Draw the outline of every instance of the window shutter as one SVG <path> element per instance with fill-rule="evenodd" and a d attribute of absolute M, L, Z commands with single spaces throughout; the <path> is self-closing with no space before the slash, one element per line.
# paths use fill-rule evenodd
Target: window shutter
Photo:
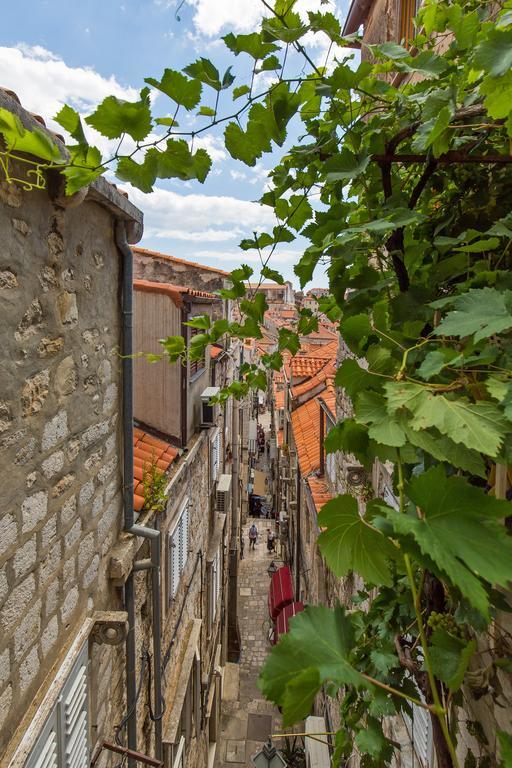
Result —
<path fill-rule="evenodd" d="M 38 739 L 30 755 L 26 764 L 26 768 L 59 768 L 58 757 L 57 723 L 56 710 L 54 710 Z"/>
<path fill-rule="evenodd" d="M 88 768 L 89 764 L 88 711 L 87 649 L 87 644 L 85 644 L 73 671 L 63 689 L 60 700 L 60 713 L 61 735 L 63 746 L 63 757 L 62 764 L 63 768 Z"/>
<path fill-rule="evenodd" d="M 179 524 L 174 530 L 174 532 L 168 536 L 168 566 L 169 588 L 169 603 L 175 597 L 178 587 L 180 574 L 179 561 Z"/>
<path fill-rule="evenodd" d="M 413 749 L 418 759 L 421 768 L 430 768 L 434 765 L 433 758 L 433 739 L 431 719 L 428 711 L 412 703 L 411 710 L 412 717 L 403 712 L 403 718 L 411 739 Z M 425 701 L 423 694 L 417 688 L 417 695 L 420 700 Z"/>
<path fill-rule="evenodd" d="M 185 507 L 181 515 L 179 524 L 180 540 L 180 544 L 179 551 L 180 561 L 179 565 L 181 574 L 187 561 L 188 555 L 189 525 L 189 501 L 187 500 Z"/>
<path fill-rule="evenodd" d="M 220 430 L 217 430 L 216 434 L 211 443 L 211 486 L 215 483 L 218 477 L 219 471 L 220 459 L 221 437 Z"/>

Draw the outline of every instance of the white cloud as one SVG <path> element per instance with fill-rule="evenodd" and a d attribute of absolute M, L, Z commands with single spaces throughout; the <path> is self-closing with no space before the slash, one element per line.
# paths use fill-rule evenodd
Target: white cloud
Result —
<path fill-rule="evenodd" d="M 196 32 L 207 37 L 213 37 L 228 30 L 238 33 L 254 31 L 265 10 L 262 5 L 261 0 L 189 0 L 189 4 L 195 8 L 193 19 Z M 322 0 L 297 0 L 296 9 L 303 19 L 307 19 L 307 11 L 319 11 L 322 7 Z M 234 3 L 237 7 L 234 13 Z"/>
<path fill-rule="evenodd" d="M 225 151 L 223 142 L 220 138 L 212 136 L 205 135 L 203 136 L 198 136 L 194 138 L 194 149 L 203 148 L 207 150 L 213 162 L 214 163 L 226 160 L 227 158 L 227 152 Z"/>
<path fill-rule="evenodd" d="M 257 252 L 253 251 L 244 251 L 238 248 L 229 248 L 221 251 L 205 250 L 194 251 L 194 258 L 201 260 L 221 260 L 238 263 L 246 263 L 254 265 L 261 265 L 261 261 Z M 293 265 L 297 263 L 303 254 L 303 251 L 298 250 L 286 249 L 280 250 L 278 246 L 272 255 L 267 266 L 274 267 L 280 265 Z"/>
<path fill-rule="evenodd" d="M 132 202 L 143 210 L 145 215 L 145 231 L 148 236 L 162 238 L 170 236 L 184 240 L 212 242 L 226 239 L 226 234 L 232 232 L 232 238 L 249 237 L 254 230 L 261 231 L 271 228 L 277 223 L 270 208 L 254 202 L 246 201 L 225 195 L 181 194 L 168 189 L 156 188 L 152 194 L 145 194 L 131 187 L 127 189 Z"/>
<path fill-rule="evenodd" d="M 52 124 L 51 119 L 66 102 L 81 112 L 90 111 L 95 105 L 109 95 L 131 100 L 137 98 L 137 90 L 122 86 L 114 76 L 105 77 L 88 67 L 70 67 L 59 57 L 40 46 L 30 46 L 22 43 L 14 47 L 0 47 L 0 83 L 16 92 L 23 106 L 29 111 L 41 114 L 48 123 Z"/>

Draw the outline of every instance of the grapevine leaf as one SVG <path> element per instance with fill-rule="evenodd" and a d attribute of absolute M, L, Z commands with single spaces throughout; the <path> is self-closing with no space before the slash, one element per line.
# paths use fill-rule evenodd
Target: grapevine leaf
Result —
<path fill-rule="evenodd" d="M 64 159 L 58 146 L 46 132 L 37 128 L 30 130 L 25 128 L 18 116 L 3 108 L 0 108 L 0 133 L 5 139 L 6 148 L 11 151 L 21 152 L 29 154 L 39 159 L 52 162 L 63 163 Z"/>
<path fill-rule="evenodd" d="M 359 730 L 355 739 L 355 743 L 361 752 L 369 755 L 374 758 L 377 758 L 385 747 L 387 742 L 382 730 L 382 725 L 376 718 L 368 717 L 364 729 Z"/>
<path fill-rule="evenodd" d="M 202 86 L 200 80 L 190 80 L 180 72 L 166 68 L 160 82 L 154 78 L 146 78 L 145 82 L 163 92 L 179 105 L 184 107 L 189 111 L 197 106 L 201 98 Z"/>
<path fill-rule="evenodd" d="M 219 72 L 210 60 L 202 57 L 200 59 L 184 68 L 183 71 L 195 81 L 199 81 L 211 87 L 216 91 L 220 91 L 222 87 L 220 80 Z"/>
<path fill-rule="evenodd" d="M 421 512 L 421 518 L 414 513 L 404 515 L 388 507 L 379 506 L 393 526 L 396 536 L 412 536 L 424 554 L 431 558 L 446 575 L 454 586 L 458 587 L 472 605 L 484 615 L 488 615 L 489 597 L 480 580 L 486 581 L 490 586 L 499 585 L 505 587 L 512 578 L 512 539 L 507 538 L 501 521 L 508 513 L 508 503 L 489 496 L 481 489 L 471 485 L 458 476 L 446 477 L 444 470 L 440 465 L 411 480 L 406 489 L 407 496 Z"/>
<path fill-rule="evenodd" d="M 431 644 L 429 648 L 429 654 L 434 674 L 447 685 L 450 691 L 454 693 L 460 688 L 469 663 L 476 649 L 475 639 L 467 642 L 449 633 L 444 628 L 436 628 L 431 637 Z"/>
<path fill-rule="evenodd" d="M 421 385 L 407 382 L 390 382 L 385 385 L 389 411 L 392 415 L 399 409 L 404 408 L 414 414 L 409 426 L 418 431 L 426 428 L 435 427 L 442 434 L 448 436 L 453 442 L 465 444 L 467 448 L 493 456 L 498 454 L 508 428 L 505 418 L 496 406 L 489 402 L 472 403 L 463 397 L 452 398 L 442 394 L 436 394 Z"/>
<path fill-rule="evenodd" d="M 235 35 L 230 33 L 222 38 L 227 47 L 237 56 L 241 53 L 246 53 L 256 60 L 262 59 L 269 54 L 278 50 L 278 46 L 272 43 L 264 42 L 262 34 L 258 33 Z"/>
<path fill-rule="evenodd" d="M 324 605 L 310 606 L 291 620 L 289 631 L 269 653 L 259 678 L 258 685 L 266 697 L 282 708 L 285 725 L 290 724 L 296 719 L 301 719 L 309 714 L 311 701 L 324 683 L 331 682 L 337 687 L 348 684 L 360 687 L 368 687 L 368 683 L 352 665 L 350 655 L 355 642 L 352 620 L 339 605 L 332 611 Z M 296 707 L 294 702 L 299 699 L 303 703 Z M 294 683 L 291 693 L 289 686 Z"/>
<path fill-rule="evenodd" d="M 330 569 L 340 578 L 347 575 L 350 571 L 354 571 L 371 583 L 391 585 L 391 577 L 388 560 L 396 556 L 396 549 L 382 533 L 374 528 L 359 513 L 357 501 L 353 496 L 346 494 L 329 501 L 323 506 L 318 518 L 319 527 L 326 529 L 318 536 L 318 546 Z"/>
<path fill-rule="evenodd" d="M 326 173 L 326 178 L 329 182 L 354 179 L 362 173 L 367 167 L 370 160 L 370 156 L 364 154 L 356 155 L 347 148 L 344 148 L 339 154 L 332 157 L 325 163 L 323 168 Z"/>
<path fill-rule="evenodd" d="M 345 359 L 336 371 L 335 380 L 336 385 L 344 388 L 349 396 L 354 399 L 356 395 L 364 389 L 380 389 L 382 385 L 380 377 L 373 375 L 359 365 L 355 359 Z"/>
<path fill-rule="evenodd" d="M 68 105 L 64 105 L 60 111 L 54 117 L 55 121 L 65 129 L 71 136 L 76 141 L 80 144 L 88 144 L 87 140 L 85 136 L 79 113 Z"/>
<path fill-rule="evenodd" d="M 297 333 L 285 328 L 280 328 L 278 332 L 278 350 L 281 352 L 287 348 L 293 355 L 296 355 L 300 348 L 300 339 Z"/>
<path fill-rule="evenodd" d="M 486 379 L 486 387 L 491 397 L 499 401 L 504 409 L 505 416 L 512 422 L 512 383 L 508 380 L 501 379 L 495 375 Z"/>
<path fill-rule="evenodd" d="M 235 100 L 241 96 L 246 95 L 244 94 L 250 93 L 250 89 L 248 85 L 243 85 L 233 89 L 233 100 Z"/>
<path fill-rule="evenodd" d="M 169 362 L 176 362 L 184 353 L 186 348 L 185 345 L 185 339 L 181 336 L 170 336 L 165 339 L 158 340 L 163 347 L 167 356 L 168 356 Z"/>
<path fill-rule="evenodd" d="M 479 477 L 486 478 L 487 474 L 485 464 L 480 454 L 476 450 L 471 450 L 461 443 L 455 443 L 447 437 L 436 434 L 435 435 L 424 429 L 417 431 L 413 429 L 407 424 L 402 422 L 402 426 L 410 443 L 415 446 L 425 451 L 439 461 L 444 461 Z"/>
<path fill-rule="evenodd" d="M 491 76 L 496 78 L 505 75 L 512 67 L 512 30 L 489 29 L 486 37 L 477 46 L 475 52 L 475 62 L 478 67 L 482 69 Z"/>
<path fill-rule="evenodd" d="M 476 342 L 502 331 L 512 328 L 512 290 L 501 293 L 492 288 L 487 287 L 480 289 L 471 289 L 466 293 L 455 298 L 454 307 L 433 331 L 435 335 L 450 335 L 458 337 L 465 337 L 473 334 Z"/>
<path fill-rule="evenodd" d="M 285 281 L 282 275 L 278 271 L 274 270 L 267 266 L 263 266 L 261 270 L 262 277 L 266 278 L 275 282 L 278 284 L 283 285 Z"/>
<path fill-rule="evenodd" d="M 148 152 L 145 157 L 143 163 L 136 163 L 131 157 L 121 157 L 117 165 L 116 174 L 119 179 L 130 183 L 137 188 L 146 193 L 151 192 L 157 175 L 158 161 L 155 155 Z"/>
<path fill-rule="evenodd" d="M 118 138 L 127 133 L 135 141 L 141 141 L 148 135 L 152 128 L 151 117 L 151 112 L 148 94 L 149 88 L 141 92 L 141 100 L 134 102 L 128 102 L 113 96 L 106 97 L 92 114 L 86 118 L 86 122 L 104 136 L 111 139 Z"/>
<path fill-rule="evenodd" d="M 497 733 L 501 749 L 501 757 L 500 768 L 512 768 L 512 736 L 504 731 L 498 731 Z"/>
<path fill-rule="evenodd" d="M 357 421 L 361 423 L 369 425 L 368 436 L 375 441 L 384 445 L 395 447 L 401 447 L 405 445 L 406 441 L 405 432 L 401 426 L 387 411 L 384 398 L 380 394 L 368 390 L 359 393 L 355 402 L 355 412 Z"/>

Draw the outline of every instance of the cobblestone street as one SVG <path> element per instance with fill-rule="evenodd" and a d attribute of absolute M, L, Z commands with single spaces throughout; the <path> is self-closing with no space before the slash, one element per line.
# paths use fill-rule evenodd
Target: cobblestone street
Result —
<path fill-rule="evenodd" d="M 239 624 L 241 633 L 242 649 L 240 664 L 226 664 L 224 683 L 224 698 L 222 705 L 221 736 L 215 764 L 217 768 L 227 768 L 236 764 L 247 766 L 252 765 L 250 758 L 261 746 L 271 733 L 280 732 L 281 720 L 278 710 L 271 704 L 263 699 L 256 682 L 270 645 L 267 638 L 270 625 L 267 604 L 269 581 L 267 569 L 271 559 L 266 550 L 266 520 L 254 520 L 261 535 L 254 551 L 249 550 L 248 529 L 253 521 L 250 517 L 244 526 L 245 558 L 240 562 L 239 581 Z"/>

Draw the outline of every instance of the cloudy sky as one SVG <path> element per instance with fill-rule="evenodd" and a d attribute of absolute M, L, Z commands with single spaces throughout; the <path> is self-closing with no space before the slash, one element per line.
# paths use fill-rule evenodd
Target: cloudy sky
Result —
<path fill-rule="evenodd" d="M 0 86 L 16 91 L 25 109 L 43 115 L 49 127 L 58 127 L 50 120 L 66 102 L 87 115 L 106 95 L 114 94 L 120 98 L 135 99 L 147 76 L 160 77 L 165 67 L 180 69 L 201 56 L 210 57 L 221 72 L 234 63 L 233 71 L 241 84 L 250 72 L 250 58 L 243 55 L 234 60 L 220 39 L 226 32 L 254 32 L 261 10 L 260 0 L 91 0 L 85 3 L 71 3 L 67 0 L 24 0 L 23 4 L 9 3 L 2 8 L 2 24 L 0 30 Z M 241 239 L 276 225 L 270 209 L 255 202 L 267 187 L 266 171 L 272 166 L 272 156 L 266 156 L 252 169 L 228 157 L 219 134 L 206 135 L 202 142 L 212 155 L 213 166 L 206 183 L 173 181 L 160 181 L 151 195 L 129 188 L 130 198 L 145 212 L 144 246 L 177 256 L 232 269 L 244 261 L 257 268 L 259 260 L 257 253 L 243 253 L 237 246 Z M 301 255 L 305 243 L 298 241 L 278 247 L 270 264 L 294 281 L 293 266 Z M 310 51 L 317 63 L 324 63 L 327 51 L 326 39 L 321 35 L 309 35 Z M 331 0 L 329 9 L 342 19 L 347 10 L 348 0 Z M 321 7 L 321 0 L 297 0 L 300 12 Z M 92 132 L 89 139 L 104 152 L 109 150 L 108 141 Z M 164 104 L 165 96 L 159 94 L 157 104 L 164 115 L 171 105 Z M 326 285 L 325 276 L 319 271 L 315 276 L 314 285 Z M 226 95 L 219 113 L 232 107 L 231 97 Z"/>

